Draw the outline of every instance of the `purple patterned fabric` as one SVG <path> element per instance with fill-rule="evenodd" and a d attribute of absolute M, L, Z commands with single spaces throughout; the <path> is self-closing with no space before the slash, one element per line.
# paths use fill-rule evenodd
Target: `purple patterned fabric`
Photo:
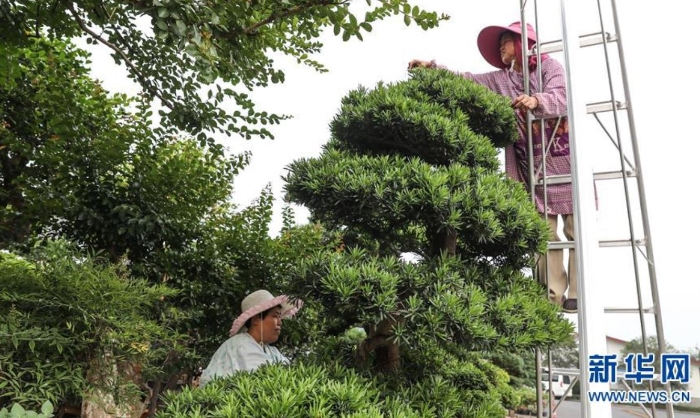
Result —
<path fill-rule="evenodd" d="M 568 126 L 566 122 L 567 106 L 564 69 L 559 62 L 551 58 L 541 62 L 543 86 L 540 90 L 537 70 L 530 72 L 529 77 L 531 95 L 538 99 L 538 107 L 532 111 L 534 118 L 547 118 L 545 128 L 549 135 L 544 139 L 549 140 L 554 129 L 557 128 L 557 134 L 549 148 L 546 164 L 546 176 L 571 174 L 568 140 Z M 523 74 L 506 69 L 480 74 L 455 72 L 457 74 L 474 81 L 506 97 L 515 98 L 524 93 L 524 85 Z M 520 136 L 519 142 L 505 148 L 505 164 L 506 174 L 528 186 L 528 171 L 526 113 L 516 111 Z M 572 188 L 571 183 L 547 185 L 547 214 L 573 214 Z M 537 133 L 541 128 L 541 121 L 534 121 L 533 126 L 533 142 L 539 145 L 539 152 L 536 148 L 534 154 L 534 168 L 538 179 L 543 178 L 541 139 Z M 535 190 L 535 201 L 539 211 L 544 214 L 544 195 L 542 186 L 537 186 Z M 559 116 L 564 116 L 560 121 Z"/>

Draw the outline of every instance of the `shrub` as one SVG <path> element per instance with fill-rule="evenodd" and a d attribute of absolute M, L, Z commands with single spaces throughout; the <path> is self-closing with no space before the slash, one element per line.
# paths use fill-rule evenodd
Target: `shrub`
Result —
<path fill-rule="evenodd" d="M 152 310 L 162 296 L 173 293 L 163 286 L 153 286 L 129 276 L 124 268 L 106 263 L 101 257 L 82 254 L 64 240 L 39 243 L 29 254 L 21 256 L 9 253 L 0 253 L 0 407 L 15 402 L 27 407 L 38 407 L 45 399 L 58 404 L 74 396 L 80 397 L 95 389 L 108 392 L 117 400 L 137 390 L 134 374 L 146 377 L 155 370 L 152 365 L 173 347 L 176 337 L 167 327 L 152 320 Z M 120 378 L 126 369 L 130 375 L 125 379 Z"/>

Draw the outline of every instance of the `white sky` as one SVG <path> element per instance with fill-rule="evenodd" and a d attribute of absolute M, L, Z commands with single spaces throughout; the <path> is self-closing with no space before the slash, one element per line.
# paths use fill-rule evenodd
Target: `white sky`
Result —
<path fill-rule="evenodd" d="M 675 123 L 694 120 L 692 103 L 700 89 L 689 81 L 695 79 L 690 61 L 697 59 L 696 31 L 690 31 L 700 12 L 700 3 L 684 0 L 668 0 L 662 3 L 645 0 L 621 0 L 617 3 L 642 161 L 666 340 L 678 348 L 689 348 L 700 344 L 700 276 L 692 265 L 694 258 L 690 241 L 699 235 L 700 228 L 682 212 L 694 202 L 691 183 L 700 152 L 696 130 L 690 123 Z M 295 118 L 272 128 L 276 140 L 224 140 L 232 153 L 250 149 L 253 153 L 251 165 L 235 180 L 235 202 L 245 205 L 255 198 L 267 183 L 271 183 L 279 203 L 272 232 L 279 230 L 284 168 L 297 158 L 317 156 L 329 136 L 328 124 L 337 111 L 342 97 L 358 85 L 373 86 L 379 81 L 392 82 L 407 79 L 407 63 L 412 59 L 435 59 L 455 70 L 479 72 L 492 70 L 477 51 L 476 36 L 484 26 L 505 25 L 520 19 L 519 0 L 424 0 L 415 2 L 426 8 L 451 15 L 452 19 L 427 33 L 412 25 L 407 28 L 399 17 L 375 24 L 373 32 L 366 35 L 364 43 L 354 39 L 347 43 L 329 33 L 324 37 L 325 49 L 316 58 L 327 66 L 329 73 L 320 74 L 285 57 L 280 57 L 277 62 L 286 72 L 286 83 L 254 92 L 252 96 L 260 109 L 290 115 Z M 599 250 L 596 271 L 605 287 L 599 296 L 605 306 L 632 307 L 636 298 L 630 248 Z M 626 221 L 624 200 L 620 183 L 598 183 L 599 202 L 598 224 L 589 226 L 602 239 L 625 239 Z M 609 100 L 601 47 L 591 47 L 579 53 L 578 92 L 589 102 Z M 595 121 L 589 116 L 586 132 L 595 134 L 591 140 L 579 138 L 595 156 L 595 170 L 613 170 L 618 158 L 611 144 Z M 561 38 L 558 0 L 540 0 L 537 5 L 539 13 L 539 31 L 541 42 Z M 617 338 L 631 339 L 641 335 L 638 315 L 606 314 L 600 329 Z M 93 73 L 110 90 L 134 92 L 129 81 L 119 76 L 105 55 L 95 55 Z M 578 0 L 583 6 L 577 23 L 580 35 L 599 31 L 595 0 Z M 601 0 L 607 32 L 615 32 L 610 20 L 610 0 Z M 297 208 L 297 221 L 306 222 L 307 210 Z M 647 330 L 650 335 L 655 334 L 652 317 L 648 315 Z M 533 22 L 533 0 L 528 1 L 528 21 Z M 609 114 L 603 117 L 607 129 L 615 132 Z M 642 282 L 648 283 L 646 264 L 642 263 Z M 624 100 L 618 81 L 615 93 L 619 100 Z M 627 125 L 625 112 L 619 114 L 622 127 Z M 562 54 L 554 54 L 553 58 L 563 61 Z M 610 53 L 617 57 L 617 49 L 613 46 Z M 360 9 L 366 2 L 355 1 Z M 682 142 L 682 148 L 674 148 L 677 142 Z M 629 137 L 622 128 L 623 139 Z"/>

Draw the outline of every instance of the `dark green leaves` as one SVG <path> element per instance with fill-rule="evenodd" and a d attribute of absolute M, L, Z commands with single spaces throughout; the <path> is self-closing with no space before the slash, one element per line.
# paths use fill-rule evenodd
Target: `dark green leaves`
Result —
<path fill-rule="evenodd" d="M 319 252 L 299 262 L 288 285 L 291 293 L 303 295 L 313 308 L 315 322 L 307 326 L 329 342 L 317 342 L 316 347 L 329 347 L 311 356 L 321 362 L 340 357 L 347 364 L 379 374 L 388 372 L 393 387 L 403 388 L 403 394 L 436 416 L 498 416 L 500 404 L 512 404 L 516 395 L 503 388 L 508 380 L 506 373 L 474 355 L 475 351 L 507 350 L 518 351 L 548 345 L 566 338 L 572 327 L 558 316 L 557 308 L 544 298 L 542 287 L 522 273 L 545 243 L 547 229 L 522 186 L 499 174 L 494 143 L 502 146 L 512 143 L 516 134 L 515 119 L 508 100 L 447 71 L 427 70 L 416 71 L 409 81 L 349 92 L 331 125 L 332 136 L 319 157 L 295 161 L 289 168 L 286 188 L 289 200 L 309 207 L 313 218 L 342 237 L 344 246 L 337 252 Z M 342 335 L 355 327 L 363 327 L 368 337 L 357 347 L 348 347 Z M 414 262 L 406 262 L 399 257 L 412 252 Z"/>
<path fill-rule="evenodd" d="M 454 231 L 461 254 L 476 258 L 487 257 L 495 263 L 524 267 L 530 261 L 529 253 L 538 250 L 544 235 L 542 225 L 521 186 L 507 180 L 498 173 L 497 151 L 485 133 L 493 134 L 500 145 L 510 144 L 517 134 L 513 112 L 506 99 L 454 74 L 441 70 L 416 71 L 409 81 L 386 85 L 380 83 L 373 91 L 362 88 L 351 92 L 343 99 L 341 109 L 331 123 L 332 138 L 319 158 L 297 161 L 291 165 L 286 188 L 291 198 L 310 207 L 315 216 L 331 225 L 345 225 L 370 236 L 389 241 L 403 251 L 437 257 L 444 231 Z M 482 133 L 475 132 L 471 126 L 476 126 Z"/>

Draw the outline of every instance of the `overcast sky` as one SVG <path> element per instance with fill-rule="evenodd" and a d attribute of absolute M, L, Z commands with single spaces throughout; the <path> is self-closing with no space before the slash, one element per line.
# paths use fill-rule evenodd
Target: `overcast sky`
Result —
<path fill-rule="evenodd" d="M 700 277 L 694 265 L 697 255 L 692 249 L 691 240 L 697 238 L 700 227 L 692 218 L 696 187 L 694 176 L 700 150 L 693 106 L 699 92 L 690 62 L 697 59 L 696 31 L 691 30 L 700 11 L 697 1 L 670 0 L 660 3 L 647 0 L 619 0 L 618 8 L 642 160 L 666 339 L 678 348 L 689 348 L 700 344 Z M 252 97 L 262 110 L 292 115 L 293 119 L 272 128 L 276 140 L 224 140 L 231 152 L 253 151 L 252 164 L 235 180 L 235 201 L 243 205 L 253 200 L 267 183 L 271 183 L 279 202 L 273 228 L 279 229 L 284 168 L 297 158 L 318 156 L 322 144 L 328 140 L 328 124 L 338 109 L 342 96 L 359 85 L 374 86 L 378 81 L 393 82 L 407 79 L 407 63 L 412 59 L 434 59 L 452 69 L 477 72 L 491 71 L 476 48 L 476 36 L 484 26 L 505 25 L 520 19 L 519 0 L 434 0 L 415 2 L 421 6 L 451 15 L 452 19 L 439 28 L 424 32 L 413 25 L 407 28 L 400 18 L 378 23 L 363 42 L 356 40 L 345 43 L 329 34 L 324 36 L 325 48 L 317 58 L 331 71 L 322 75 L 281 56 L 277 64 L 286 71 L 286 83 L 254 92 Z M 605 306 L 632 307 L 636 299 L 631 251 L 629 247 L 620 249 L 601 249 L 598 254 L 596 270 L 605 286 L 600 295 Z M 624 197 L 620 183 L 599 182 L 597 186 L 600 202 L 596 225 L 587 226 L 602 239 L 627 239 Z M 591 47 L 579 53 L 579 93 L 589 102 L 609 100 L 609 93 L 601 47 Z M 585 130 L 592 138 L 578 138 L 596 154 L 595 170 L 614 170 L 618 156 L 598 124 L 591 117 Z M 540 37 L 542 41 L 561 39 L 559 1 L 540 0 L 538 4 Z M 641 335 L 638 315 L 606 314 L 601 329 L 613 337 L 631 339 Z M 115 69 L 101 53 L 95 56 L 94 74 L 110 90 L 134 91 L 126 78 L 115 77 Z M 599 32 L 596 0 L 578 0 L 585 5 L 577 22 L 579 34 Z M 610 0 L 601 0 L 607 32 L 615 33 L 610 18 Z M 603 125 L 614 133 L 611 114 L 602 116 Z M 626 114 L 620 112 L 623 138 L 627 141 Z M 306 222 L 307 212 L 302 208 L 297 210 L 298 222 Z M 533 2 L 528 0 L 528 20 L 533 22 Z M 643 282 L 648 283 L 646 264 L 641 263 Z M 653 323 L 649 317 L 647 332 L 655 334 Z M 615 95 L 624 100 L 617 81 Z M 554 54 L 553 58 L 563 61 L 561 54 Z M 620 72 L 615 64 L 612 71 Z M 356 1 L 359 7 L 366 2 Z"/>

